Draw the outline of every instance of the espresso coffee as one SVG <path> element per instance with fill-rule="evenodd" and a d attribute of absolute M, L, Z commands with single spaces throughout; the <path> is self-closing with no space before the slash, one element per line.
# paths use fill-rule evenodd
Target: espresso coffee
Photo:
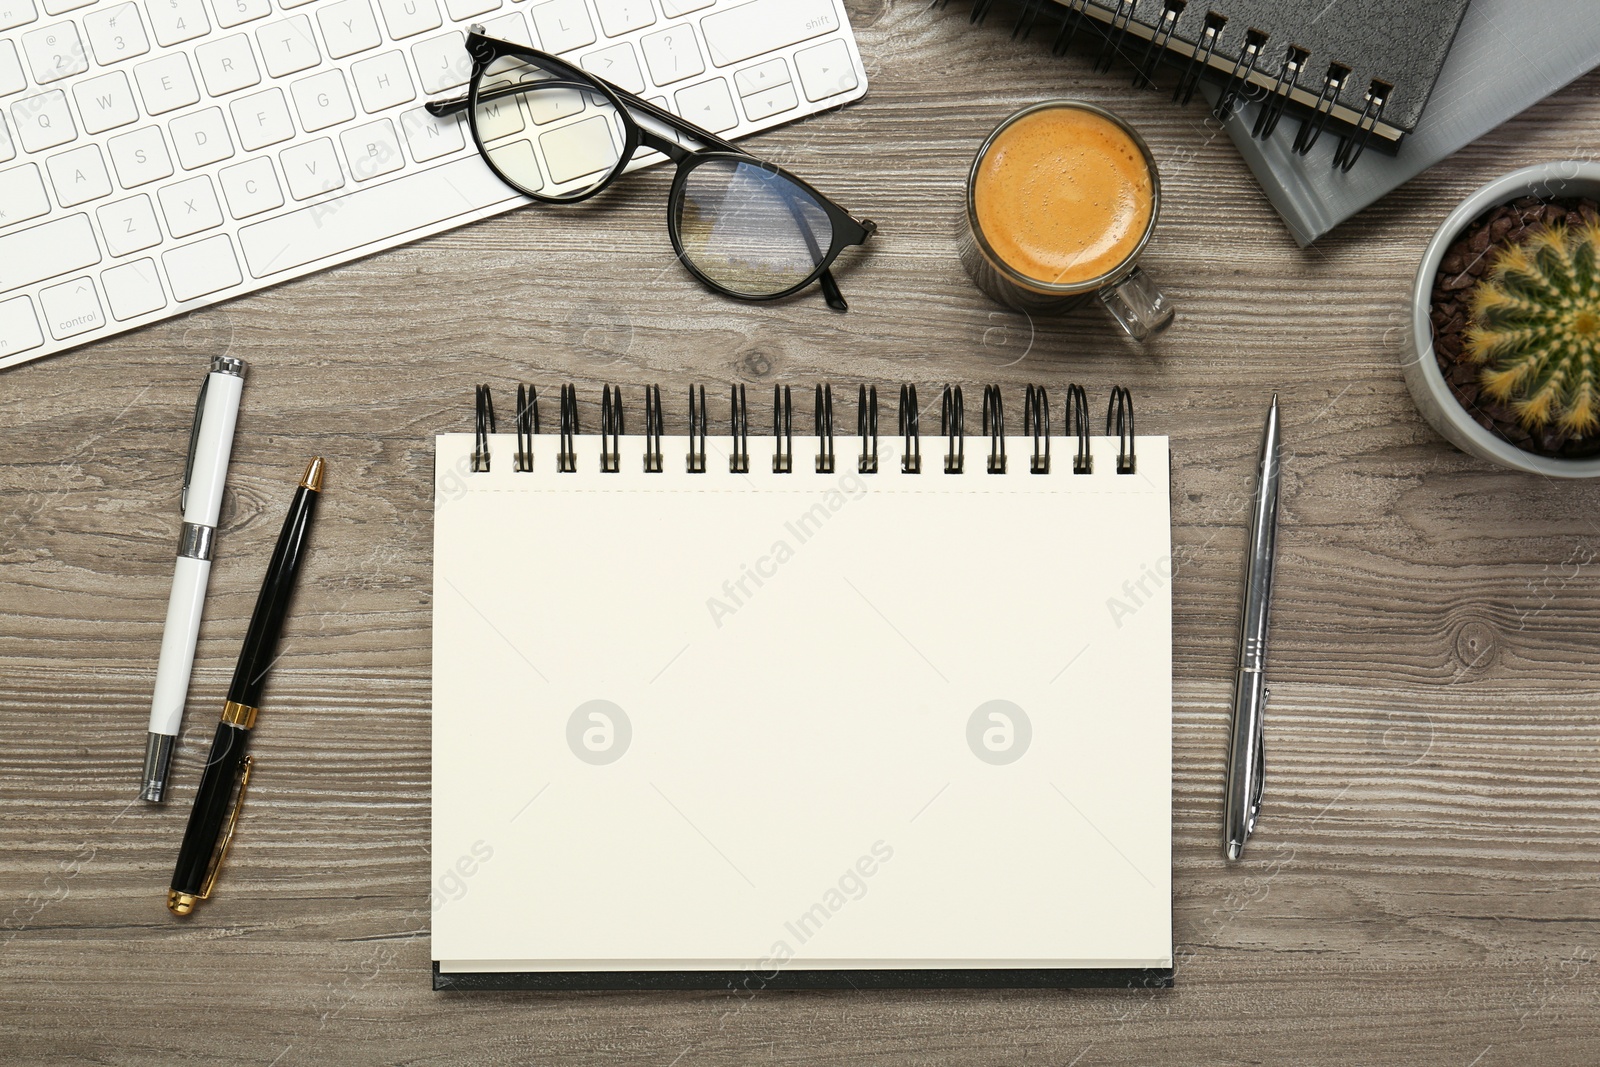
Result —
<path fill-rule="evenodd" d="M 1096 112 L 1066 105 L 1027 112 L 997 133 L 977 166 L 972 196 L 977 225 L 994 256 L 1020 275 L 1050 285 L 1069 286 L 1105 276 L 1137 252 L 1151 224 L 1155 199 L 1155 182 L 1141 146 L 1118 124 Z"/>

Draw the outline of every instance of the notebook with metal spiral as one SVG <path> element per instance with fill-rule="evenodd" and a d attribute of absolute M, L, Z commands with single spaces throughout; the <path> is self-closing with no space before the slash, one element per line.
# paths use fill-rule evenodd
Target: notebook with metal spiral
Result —
<path fill-rule="evenodd" d="M 1252 131 L 1257 139 L 1271 138 L 1285 114 L 1300 120 L 1291 135 L 1295 154 L 1306 155 L 1325 133 L 1338 138 L 1332 166 L 1348 171 L 1369 145 L 1391 153 L 1417 124 L 1470 0 L 1217 0 L 1215 6 L 1193 0 L 973 0 L 966 8 L 973 23 L 992 21 L 1010 28 L 1013 38 L 1040 36 L 1060 55 L 1081 39 L 1093 51 L 1096 70 L 1110 70 L 1119 58 L 1135 67 L 1134 87 L 1153 87 L 1163 66 L 1176 71 L 1173 100 L 1187 103 L 1203 79 L 1221 87 L 1213 108 L 1220 117 L 1247 100 L 1261 103 Z"/>
<path fill-rule="evenodd" d="M 1135 435 L 1131 394 L 1094 398 L 1079 387 L 963 390 L 775 388 L 770 409 L 745 391 L 604 388 L 597 399 L 567 384 L 551 397 L 520 385 L 513 394 L 478 388 L 475 431 L 436 438 L 433 693 L 432 949 L 435 989 L 821 988 L 1171 984 L 1171 554 L 1167 438 Z"/>

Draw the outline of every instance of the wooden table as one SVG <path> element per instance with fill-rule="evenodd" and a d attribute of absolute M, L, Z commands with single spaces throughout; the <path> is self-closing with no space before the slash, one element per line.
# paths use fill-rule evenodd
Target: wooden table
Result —
<path fill-rule="evenodd" d="M 777 307 L 742 306 L 701 291 L 672 261 L 662 218 L 668 174 L 642 173 L 583 210 L 527 210 L 2 375 L 0 400 L 0 1060 L 18 1063 L 809 1063 L 1435 1063 L 1462 1067 L 1593 1062 L 1600 1033 L 1600 686 L 1595 683 L 1600 484 L 1558 484 L 1489 467 L 1445 445 L 1417 416 L 1398 369 L 1406 291 L 1427 236 L 1461 195 L 1497 174 L 1533 161 L 1592 156 L 1600 127 L 1600 76 L 1590 75 L 1408 186 L 1308 251 L 1299 251 L 1204 108 L 1128 91 L 1126 67 L 1099 76 L 1081 51 L 1064 60 L 916 0 L 851 5 L 872 88 L 865 102 L 760 137 L 758 147 L 882 226 L 870 250 L 840 277 L 854 310 L 838 316 L 815 295 Z M 763 413 L 772 382 L 978 383 L 1131 386 L 1143 428 L 1174 440 L 1176 989 L 1165 991 L 766 994 L 436 994 L 430 991 L 428 826 L 432 434 L 470 428 L 472 384 L 576 383 L 593 426 L 602 382 L 671 385 L 668 432 L 684 432 L 681 384 L 747 382 Z M 985 301 L 967 281 L 953 251 L 962 180 L 976 143 L 1012 109 L 1057 94 L 1111 105 L 1139 126 L 1159 157 L 1168 198 L 1147 263 L 1182 309 L 1177 327 L 1141 351 L 1092 311 L 1032 324 Z M 197 770 L 293 480 L 311 453 L 329 457 L 328 496 L 269 702 L 248 814 L 217 898 L 184 923 L 161 904 Z M 177 489 L 196 384 L 208 357 L 224 351 L 251 364 L 173 803 L 157 809 L 133 800 L 177 531 Z M 1246 498 L 1268 395 L 1284 401 L 1287 451 L 1265 816 L 1246 863 L 1224 867 L 1218 848 Z"/>

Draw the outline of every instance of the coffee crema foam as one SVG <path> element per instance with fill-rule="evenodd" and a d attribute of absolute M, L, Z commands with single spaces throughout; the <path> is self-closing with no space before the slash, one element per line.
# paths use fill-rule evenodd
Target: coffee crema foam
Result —
<path fill-rule="evenodd" d="M 1140 148 L 1119 125 L 1093 112 L 1066 106 L 1033 112 L 1012 123 L 993 140 L 978 169 L 973 195 L 979 230 L 996 256 L 1023 276 L 1039 282 L 1071 286 L 1111 272 L 1134 253 L 1150 224 L 1153 207 L 1153 179 Z"/>

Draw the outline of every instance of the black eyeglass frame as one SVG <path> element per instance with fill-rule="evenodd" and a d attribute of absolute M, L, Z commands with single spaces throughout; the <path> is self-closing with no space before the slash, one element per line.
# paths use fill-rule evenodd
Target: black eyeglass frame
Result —
<path fill-rule="evenodd" d="M 837 311 L 849 310 L 830 267 L 846 247 L 864 244 L 878 229 L 871 219 L 857 219 L 804 180 L 631 93 L 556 56 L 527 46 L 487 36 L 479 25 L 470 26 L 465 45 L 473 63 L 467 95 L 424 104 L 431 116 L 445 117 L 466 111 L 472 137 L 481 157 L 500 180 L 523 195 L 545 203 L 575 204 L 596 196 L 618 179 L 641 146 L 660 152 L 678 166 L 668 200 L 668 232 L 676 257 L 700 282 L 715 291 L 742 300 L 756 302 L 783 299 L 820 280 L 826 303 Z M 720 159 L 749 164 L 787 180 L 809 195 L 828 217 L 832 234 L 831 245 L 807 278 L 777 293 L 752 294 L 735 291 L 707 276 L 685 253 L 679 228 L 688 177 L 695 168 Z M 552 196 L 530 191 L 499 170 L 479 133 L 476 117 L 478 103 L 528 91 L 529 87 L 568 88 L 601 94 L 614 106 L 623 123 L 624 147 L 610 173 L 597 185 L 568 196 Z M 554 79 L 493 87 L 486 95 L 481 88 L 483 75 L 494 62 L 507 57 L 528 60 L 554 75 Z M 633 115 L 635 110 L 709 147 L 692 151 L 643 127 Z M 815 257 L 819 251 L 809 227 L 801 225 Z"/>

